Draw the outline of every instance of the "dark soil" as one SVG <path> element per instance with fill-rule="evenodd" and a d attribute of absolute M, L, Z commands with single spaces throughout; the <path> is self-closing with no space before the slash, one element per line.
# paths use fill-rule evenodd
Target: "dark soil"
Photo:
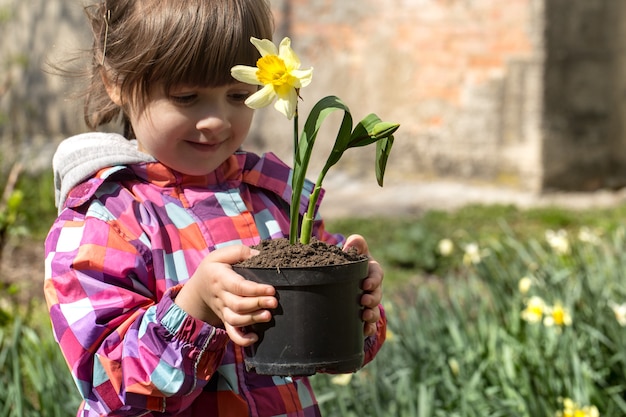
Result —
<path fill-rule="evenodd" d="M 289 240 L 285 238 L 265 240 L 252 248 L 260 250 L 260 254 L 238 264 L 238 266 L 249 267 L 259 267 L 276 268 L 321 266 L 342 264 L 361 260 L 367 257 L 357 253 L 355 248 L 350 248 L 347 252 L 335 245 L 330 245 L 316 239 L 312 239 L 310 243 L 305 245 L 300 243 L 290 244 Z"/>

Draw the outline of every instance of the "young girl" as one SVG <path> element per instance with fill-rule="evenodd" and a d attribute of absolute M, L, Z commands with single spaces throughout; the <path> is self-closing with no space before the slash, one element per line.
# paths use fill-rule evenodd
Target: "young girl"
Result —
<path fill-rule="evenodd" d="M 243 329 L 252 324 L 269 321 L 277 302 L 273 287 L 247 281 L 233 271 L 230 265 L 256 254 L 249 247 L 262 240 L 288 236 L 289 168 L 272 154 L 260 156 L 240 150 L 251 124 L 253 113 L 243 102 L 256 88 L 231 79 L 230 70 L 235 64 L 254 65 L 259 56 L 249 37 L 272 38 L 271 12 L 265 0 L 104 0 L 86 8 L 95 38 L 85 108 L 85 119 L 92 130 L 119 119 L 126 135 L 91 132 L 65 140 L 53 158 L 59 215 L 47 236 L 45 293 L 55 334 L 84 401 L 78 416 L 319 416 L 319 410 L 308 379 L 266 376 L 246 371 L 242 350 L 256 341 L 258 336 Z M 365 362 L 371 361 L 384 341 L 386 322 L 381 305 L 383 272 L 373 259 L 363 287 Z M 363 237 L 328 234 L 318 219 L 314 233 L 320 240 L 369 253 Z"/>

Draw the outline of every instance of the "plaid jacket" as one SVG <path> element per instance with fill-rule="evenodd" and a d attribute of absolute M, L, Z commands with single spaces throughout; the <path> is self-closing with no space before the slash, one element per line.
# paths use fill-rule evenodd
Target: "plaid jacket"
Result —
<path fill-rule="evenodd" d="M 264 239 L 287 236 L 291 170 L 272 154 L 261 156 L 239 151 L 212 174 L 200 177 L 184 176 L 156 162 L 105 168 L 70 191 L 63 210 L 53 225 L 46 240 L 45 293 L 55 334 L 83 399 L 78 416 L 155 416 L 159 415 L 235 417 L 246 416 L 319 416 L 319 410 L 308 379 L 264 376 L 245 370 L 242 348 L 231 343 L 224 330 L 190 317 L 173 302 L 178 290 L 193 273 L 202 259 L 212 250 L 230 244 L 253 245 Z M 377 336 L 365 339 L 366 362 L 370 361 L 383 343 L 386 323 L 383 317 Z M 341 244 L 344 237 L 327 233 L 317 217 L 314 234 L 326 242 Z M 302 195 L 302 212 L 307 195 Z"/>

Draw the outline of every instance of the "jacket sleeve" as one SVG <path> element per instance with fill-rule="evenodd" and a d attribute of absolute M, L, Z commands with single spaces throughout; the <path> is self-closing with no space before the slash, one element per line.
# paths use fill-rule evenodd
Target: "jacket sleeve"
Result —
<path fill-rule="evenodd" d="M 66 210 L 53 225 L 46 240 L 46 277 L 44 287 L 54 332 L 84 401 L 84 406 L 100 414 L 118 410 L 124 415 L 143 415 L 147 409 L 173 414 L 185 407 L 198 395 L 222 359 L 228 338 L 224 330 L 216 328 L 189 316 L 173 302 L 180 286 L 168 289 L 160 288 L 150 265 L 150 249 L 140 236 L 130 236 L 113 221 L 97 216 L 87 216 L 73 210 Z"/>

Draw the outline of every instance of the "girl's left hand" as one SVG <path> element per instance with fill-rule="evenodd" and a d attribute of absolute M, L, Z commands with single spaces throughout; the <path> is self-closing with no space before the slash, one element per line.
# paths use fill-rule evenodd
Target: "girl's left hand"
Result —
<path fill-rule="evenodd" d="M 379 305 L 382 299 L 382 285 L 384 274 L 380 264 L 371 257 L 366 240 L 361 235 L 351 235 L 346 240 L 344 246 L 344 250 L 353 247 L 357 249 L 358 253 L 369 256 L 369 265 L 368 276 L 362 283 L 363 294 L 361 298 L 361 304 L 364 308 L 362 315 L 362 319 L 364 322 L 364 336 L 370 336 L 375 335 L 377 330 L 377 323 L 380 318 L 380 314 Z"/>

